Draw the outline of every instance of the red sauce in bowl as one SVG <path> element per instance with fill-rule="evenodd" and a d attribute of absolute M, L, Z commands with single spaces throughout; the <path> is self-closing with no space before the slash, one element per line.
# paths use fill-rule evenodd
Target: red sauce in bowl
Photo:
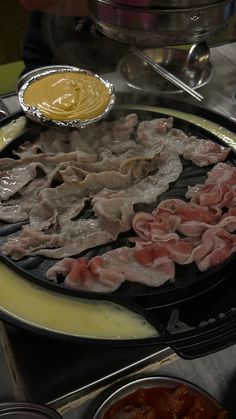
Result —
<path fill-rule="evenodd" d="M 183 384 L 171 389 L 159 387 L 153 388 L 141 388 L 115 402 L 104 414 L 103 419 L 227 419 L 228 417 L 227 412 L 219 409 L 215 404 L 202 395 L 190 389 L 187 385 Z"/>

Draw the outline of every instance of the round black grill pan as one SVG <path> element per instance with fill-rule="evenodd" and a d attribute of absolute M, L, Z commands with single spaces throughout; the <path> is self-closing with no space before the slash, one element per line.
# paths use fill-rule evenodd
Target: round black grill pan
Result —
<path fill-rule="evenodd" d="M 105 299 L 121 304 L 141 313 L 161 330 L 161 337 L 153 339 L 149 339 L 145 342 L 113 342 L 113 344 L 144 344 L 157 342 L 171 345 L 182 357 L 194 357 L 211 351 L 216 348 L 226 346 L 236 340 L 235 319 L 236 293 L 231 292 L 235 289 L 233 278 L 236 265 L 234 255 L 223 264 L 216 267 L 203 274 L 198 271 L 195 265 L 184 266 L 177 266 L 176 273 L 176 280 L 165 284 L 157 289 L 138 284 L 125 283 L 115 292 L 111 294 L 86 293 L 66 288 L 61 281 L 57 285 L 48 281 L 45 276 L 46 271 L 56 261 L 37 256 L 29 257 L 19 261 L 14 261 L 0 254 L 0 259 L 27 279 L 55 291 L 76 296 L 80 298 Z M 127 94 L 119 96 L 118 103 L 131 103 L 129 110 L 122 110 L 118 108 L 111 117 L 124 115 L 132 111 L 132 103 L 142 103 L 177 109 L 201 116 L 215 122 L 232 131 L 236 132 L 235 123 L 206 109 L 191 105 L 162 99 L 161 101 L 154 97 L 140 95 L 136 97 Z M 188 185 L 204 182 L 208 171 L 212 167 L 201 168 L 188 161 L 183 161 L 184 169 L 179 179 L 174 183 L 166 193 L 160 196 L 155 204 L 149 206 L 141 205 L 136 205 L 136 210 L 152 211 L 161 200 L 173 197 L 183 199 Z M 16 149 L 25 139 L 34 140 L 44 128 L 28 121 L 25 131 L 13 142 L 7 145 L 0 153 L 0 157 L 13 157 L 12 151 Z M 84 252 L 82 255 L 89 258 L 120 246 L 130 246 L 129 237 L 133 236 L 134 232 L 128 232 L 120 235 L 116 241 Z M 174 126 L 200 138 L 206 138 L 218 142 L 217 138 L 200 127 L 174 117 Z M 23 223 L 12 224 L 0 223 L 0 243 L 4 243 L 8 236 L 19 231 Z M 137 112 L 140 120 L 156 118 L 158 114 L 143 110 Z M 236 157 L 232 151 L 226 162 L 236 166 Z M 91 209 L 88 205 L 81 216 L 85 218 L 91 216 Z M 178 314 L 176 324 L 172 324 L 173 312 Z M 2 124 L 10 121 L 12 117 L 3 120 Z"/>

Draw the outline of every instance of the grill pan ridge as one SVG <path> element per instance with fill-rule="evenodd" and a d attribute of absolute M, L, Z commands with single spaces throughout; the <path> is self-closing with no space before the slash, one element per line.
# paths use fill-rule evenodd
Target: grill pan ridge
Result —
<path fill-rule="evenodd" d="M 145 285 L 124 283 L 117 291 L 110 294 L 103 294 L 83 292 L 67 288 L 61 283 L 55 284 L 48 281 L 45 276 L 46 271 L 55 261 L 39 256 L 29 257 L 19 261 L 14 261 L 0 253 L 0 260 L 27 279 L 54 291 L 82 298 L 100 300 L 106 300 L 120 304 L 140 313 L 145 317 L 161 331 L 159 338 L 146 339 L 146 343 L 157 342 L 162 342 L 171 346 L 182 356 L 186 358 L 209 352 L 217 346 L 226 346 L 236 339 L 235 315 L 234 308 L 236 304 L 236 292 L 233 294 L 234 285 L 233 280 L 235 265 L 235 259 L 234 254 L 229 260 L 205 273 L 199 273 L 196 267 L 192 265 L 183 267 L 177 266 L 177 273 L 175 282 L 169 282 L 158 288 L 150 288 Z M 184 169 L 180 177 L 170 188 L 167 192 L 160 196 L 154 206 L 137 206 L 136 210 L 146 210 L 150 211 L 163 199 L 174 197 L 183 199 L 187 186 L 203 182 L 211 166 L 200 168 L 187 161 L 183 161 Z M 171 107 L 199 115 L 204 114 L 204 118 L 214 121 L 231 130 L 236 131 L 234 123 L 228 119 L 202 108 L 187 104 L 171 101 Z M 7 157 L 13 157 L 12 152 L 26 139 L 30 141 L 34 140 L 43 128 L 28 120 L 25 131 L 17 139 L 5 146 L 0 153 L 0 158 Z M 207 138 L 222 144 L 214 135 L 197 126 L 174 117 L 174 127 L 178 128 L 199 138 Z M 110 243 L 82 253 L 85 257 L 87 253 L 91 257 L 109 250 L 115 247 L 130 245 L 128 239 L 135 234 L 129 231 L 120 235 L 115 243 Z M 9 224 L 0 222 L 0 243 L 4 242 L 9 235 L 18 231 L 24 223 Z M 170 331 L 169 322 L 174 310 L 178 310 L 180 327 Z M 164 116 L 141 110 L 137 112 L 139 120 L 150 119 Z M 120 116 L 132 112 L 132 103 L 134 98 L 129 102 L 129 95 L 125 95 L 126 101 L 122 94 L 121 103 L 131 103 L 130 110 L 117 110 L 116 115 Z M 160 101 L 155 98 L 155 104 L 164 107 L 170 107 L 170 103 L 164 99 Z M 236 166 L 236 157 L 232 151 L 226 162 Z M 123 344 L 145 344 L 145 342 L 135 341 L 129 342 L 112 342 L 116 345 Z M 1 126 L 17 117 L 17 114 L 1 121 Z M 82 217 L 88 217 L 91 213 L 91 209 L 87 208 Z M 141 94 L 141 103 L 147 103 L 142 100 L 146 97 Z M 212 308 L 208 301 L 213 301 Z M 222 299 L 222 292 L 226 293 Z M 201 306 L 201 313 L 197 312 Z"/>

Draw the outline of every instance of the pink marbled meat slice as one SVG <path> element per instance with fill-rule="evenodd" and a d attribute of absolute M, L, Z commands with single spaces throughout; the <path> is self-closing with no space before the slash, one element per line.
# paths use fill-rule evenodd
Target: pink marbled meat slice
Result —
<path fill-rule="evenodd" d="M 189 187 L 185 197 L 191 198 L 191 202 L 203 206 L 217 206 L 218 208 L 234 206 L 236 203 L 236 167 L 233 167 L 225 163 L 219 163 L 213 167 L 213 168 L 208 174 L 207 181 L 203 184 L 198 184 L 192 187 Z"/>
<path fill-rule="evenodd" d="M 181 238 L 162 241 L 155 243 L 148 242 L 145 246 L 143 242 L 138 242 L 134 250 L 136 256 L 140 263 L 154 262 L 163 253 L 176 263 L 183 265 L 190 264 L 195 262 L 200 270 L 204 271 L 222 262 L 232 254 L 236 249 L 236 235 L 230 233 L 224 229 L 217 226 L 213 228 L 205 230 L 202 236 L 197 238 Z"/>
<path fill-rule="evenodd" d="M 132 225 L 134 230 L 138 235 L 138 239 L 142 239 L 146 241 L 156 242 L 160 240 L 165 240 L 174 239 L 178 237 L 176 233 L 178 227 L 181 222 L 181 219 L 175 215 L 169 214 L 165 216 L 160 216 L 157 218 L 150 214 L 142 212 L 138 212 L 133 219 Z M 135 237 L 134 240 L 131 241 L 135 241 Z"/>
<path fill-rule="evenodd" d="M 39 249 L 46 248 L 52 249 L 61 246 L 62 242 L 61 236 L 57 234 L 46 234 L 31 227 L 27 225 L 22 227 L 22 231 L 20 236 L 11 236 L 8 240 L 1 248 L 2 253 L 6 255 L 11 255 L 12 259 L 18 260 L 24 257 L 29 254 L 34 252 Z"/>
<path fill-rule="evenodd" d="M 223 262 L 229 258 L 236 250 L 236 235 L 230 233 L 223 229 L 213 230 L 212 228 L 211 230 L 207 230 L 204 234 L 203 243 L 204 240 L 209 249 L 210 245 L 212 245 L 211 250 L 206 252 L 205 256 L 200 258 L 196 263 L 199 270 L 204 272 L 210 268 L 219 264 Z"/>
<path fill-rule="evenodd" d="M 231 233 L 236 230 L 236 206 L 229 208 L 228 212 L 222 212 L 222 209 L 216 206 L 203 207 L 193 202 L 186 202 L 179 199 L 169 199 L 161 202 L 152 214 L 141 212 L 136 214 L 133 219 L 133 227 L 139 237 L 132 239 L 136 244 L 135 248 L 120 248 L 93 259 L 89 261 L 83 258 L 77 259 L 66 259 L 57 263 L 48 271 L 47 276 L 51 279 L 55 279 L 60 272 L 65 278 L 65 284 L 71 287 L 98 292 L 110 292 L 115 290 L 126 280 L 143 283 L 152 286 L 158 286 L 167 280 L 174 278 L 174 262 L 183 265 L 195 262 L 200 271 L 204 271 L 219 264 L 236 251 L 236 235 Z M 234 168 L 228 165 L 220 165 L 219 170 L 226 169 L 219 181 L 223 178 L 225 182 L 233 183 L 234 173 Z M 208 179 L 214 180 L 214 176 L 209 172 Z M 116 204 L 113 210 L 117 211 L 118 206 Z M 106 221 L 111 222 L 111 218 Z M 186 237 L 181 237 L 180 233 Z M 99 198 L 95 203 L 99 202 Z"/>
<path fill-rule="evenodd" d="M 140 263 L 144 264 L 149 262 L 156 263 L 160 257 L 167 256 L 174 262 L 182 265 L 192 262 L 188 262 L 193 252 L 195 245 L 194 241 L 190 239 L 183 239 L 177 238 L 179 239 L 172 239 L 164 241 L 161 241 L 157 243 L 150 243 L 145 246 L 140 246 L 139 242 L 134 250 L 135 256 Z"/>
<path fill-rule="evenodd" d="M 170 259 L 167 252 L 157 259 L 145 264 L 139 262 L 135 255 L 134 249 L 126 247 L 122 247 L 108 252 L 102 256 L 97 256 L 89 261 L 84 258 L 74 259 L 68 258 L 58 262 L 53 267 L 48 270 L 47 275 L 47 279 L 55 280 L 60 273 L 65 277 L 65 285 L 85 291 L 102 292 L 113 292 L 126 280 L 133 282 L 137 282 L 145 284 L 149 286 L 158 287 L 168 280 L 174 278 L 175 274 L 175 269 L 174 264 Z"/>
<path fill-rule="evenodd" d="M 197 165 L 201 167 L 220 162 L 225 160 L 230 152 L 230 148 L 225 147 L 210 140 L 201 139 L 191 136 L 190 137 L 182 131 L 175 128 L 173 128 L 173 118 L 162 119 L 156 119 L 149 121 L 144 121 L 140 123 L 137 132 L 139 141 L 143 144 L 149 145 L 151 148 L 155 144 L 164 145 L 165 149 L 169 149 L 170 152 L 174 152 L 188 160 L 190 160 Z"/>
<path fill-rule="evenodd" d="M 77 259 L 67 258 L 58 262 L 47 271 L 47 278 L 55 281 L 60 274 L 65 278 L 65 284 L 69 287 L 85 291 L 100 292 L 114 292 L 126 280 L 132 282 L 137 282 L 154 287 L 158 287 L 175 276 L 175 267 L 174 262 L 183 265 L 195 262 L 200 270 L 204 271 L 220 263 L 230 256 L 236 249 L 236 236 L 229 233 L 222 229 L 215 227 L 215 229 L 210 229 L 205 231 L 200 241 L 195 241 L 191 239 L 185 239 L 181 238 L 173 240 L 160 241 L 159 243 L 152 243 L 145 246 L 139 246 L 139 244 L 134 248 L 123 247 L 108 252 L 101 256 L 97 256 L 89 260 L 82 258 Z"/>
<path fill-rule="evenodd" d="M 133 114 L 112 122 L 105 122 L 78 132 L 68 132 L 64 137 L 56 131 L 44 134 L 32 147 L 26 142 L 18 153 L 19 159 L 0 159 L 0 172 L 11 171 L 14 182 L 10 181 L 3 185 L 3 193 L 11 198 L 0 205 L 0 218 L 7 219 L 5 202 L 9 202 L 9 210 L 11 211 L 12 221 L 29 218 L 30 226 L 15 240 L 2 245 L 1 251 L 13 257 L 24 256 L 28 254 L 39 254 L 49 257 L 60 258 L 75 255 L 84 250 L 116 239 L 119 233 L 130 229 L 136 203 L 153 203 L 159 195 L 169 189 L 169 184 L 177 179 L 182 171 L 182 167 L 179 155 L 183 155 L 197 162 L 198 157 L 200 164 L 205 154 L 219 160 L 225 158 L 229 150 L 210 142 L 188 137 L 184 132 L 173 128 L 173 118 L 162 118 L 138 124 L 137 115 Z M 41 178 L 46 178 L 43 186 L 31 201 L 26 198 L 19 206 L 19 194 L 23 195 L 24 188 L 34 182 L 39 168 Z M 86 222 L 78 218 L 86 200 L 91 200 L 96 218 L 85 231 Z M 14 172 L 24 167 L 28 167 L 32 164 L 36 168 L 31 180 L 26 179 L 22 184 L 10 185 L 15 182 Z M 179 222 L 179 214 L 172 214 L 171 223 Z M 159 226 L 155 232 L 156 241 L 159 233 Z M 205 164 L 213 161 L 208 159 Z M 17 196 L 11 197 L 17 191 Z M 95 232 L 94 225 L 98 227 Z"/>
<path fill-rule="evenodd" d="M 161 240 L 165 240 L 174 239 L 178 237 L 177 231 L 189 237 L 194 237 L 199 235 L 212 224 L 213 226 L 220 218 L 222 212 L 215 209 L 210 210 L 206 207 L 201 207 L 195 204 L 190 203 L 177 199 L 163 200 L 152 213 L 152 215 L 147 213 L 138 213 L 134 216 L 132 224 L 134 231 L 139 235 L 137 240 L 140 244 L 142 238 L 145 241 L 157 242 Z M 235 222 L 232 218 L 228 221 Z M 227 225 L 227 219 L 223 224 Z"/>
<path fill-rule="evenodd" d="M 200 206 L 195 204 L 191 202 L 186 202 L 180 199 L 166 199 L 168 200 L 163 200 L 153 212 L 154 217 L 157 218 L 160 216 L 170 213 L 176 215 L 180 217 L 182 221 L 186 221 L 191 220 L 206 222 L 213 222 L 219 218 L 222 212 L 215 208 L 209 209 L 208 207 Z"/>
<path fill-rule="evenodd" d="M 197 237 L 201 236 L 204 232 L 206 230 L 211 229 L 215 229 L 216 225 L 218 229 L 225 229 L 225 231 L 232 232 L 236 231 L 236 216 L 232 215 L 228 212 L 223 215 L 222 216 L 217 223 L 212 224 L 201 222 L 192 221 L 182 222 L 179 228 L 179 232 L 188 237 Z M 234 210 L 236 209 L 235 207 Z"/>
<path fill-rule="evenodd" d="M 213 142 L 209 140 L 198 139 L 191 136 L 188 141 L 189 143 L 185 148 L 183 153 L 183 157 L 188 160 L 192 160 L 195 164 L 201 167 L 217 163 L 226 159 L 229 153 L 230 149 Z"/>
<path fill-rule="evenodd" d="M 52 257 L 56 259 L 62 258 L 78 254 L 87 249 L 107 243 L 116 239 L 118 235 L 122 230 L 122 226 L 118 224 L 111 224 L 104 228 L 103 224 L 97 219 L 82 219 L 80 222 L 76 221 L 67 222 L 63 233 L 48 233 L 35 229 L 30 226 L 23 226 L 21 234 L 10 238 L 8 240 L 1 248 L 2 253 L 6 255 L 10 255 L 13 259 L 17 260 L 28 255 L 39 254 L 48 257 Z"/>

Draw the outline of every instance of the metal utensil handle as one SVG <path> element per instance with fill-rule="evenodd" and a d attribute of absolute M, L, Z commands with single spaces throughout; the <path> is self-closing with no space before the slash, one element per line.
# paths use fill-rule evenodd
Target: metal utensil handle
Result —
<path fill-rule="evenodd" d="M 141 58 L 151 66 L 154 70 L 160 74 L 166 79 L 177 86 L 181 88 L 189 94 L 199 101 L 203 100 L 204 99 L 202 95 L 197 92 L 178 78 L 169 72 L 161 66 L 155 62 L 148 56 L 144 53 L 135 47 L 131 47 L 131 51 L 140 58 Z"/>

